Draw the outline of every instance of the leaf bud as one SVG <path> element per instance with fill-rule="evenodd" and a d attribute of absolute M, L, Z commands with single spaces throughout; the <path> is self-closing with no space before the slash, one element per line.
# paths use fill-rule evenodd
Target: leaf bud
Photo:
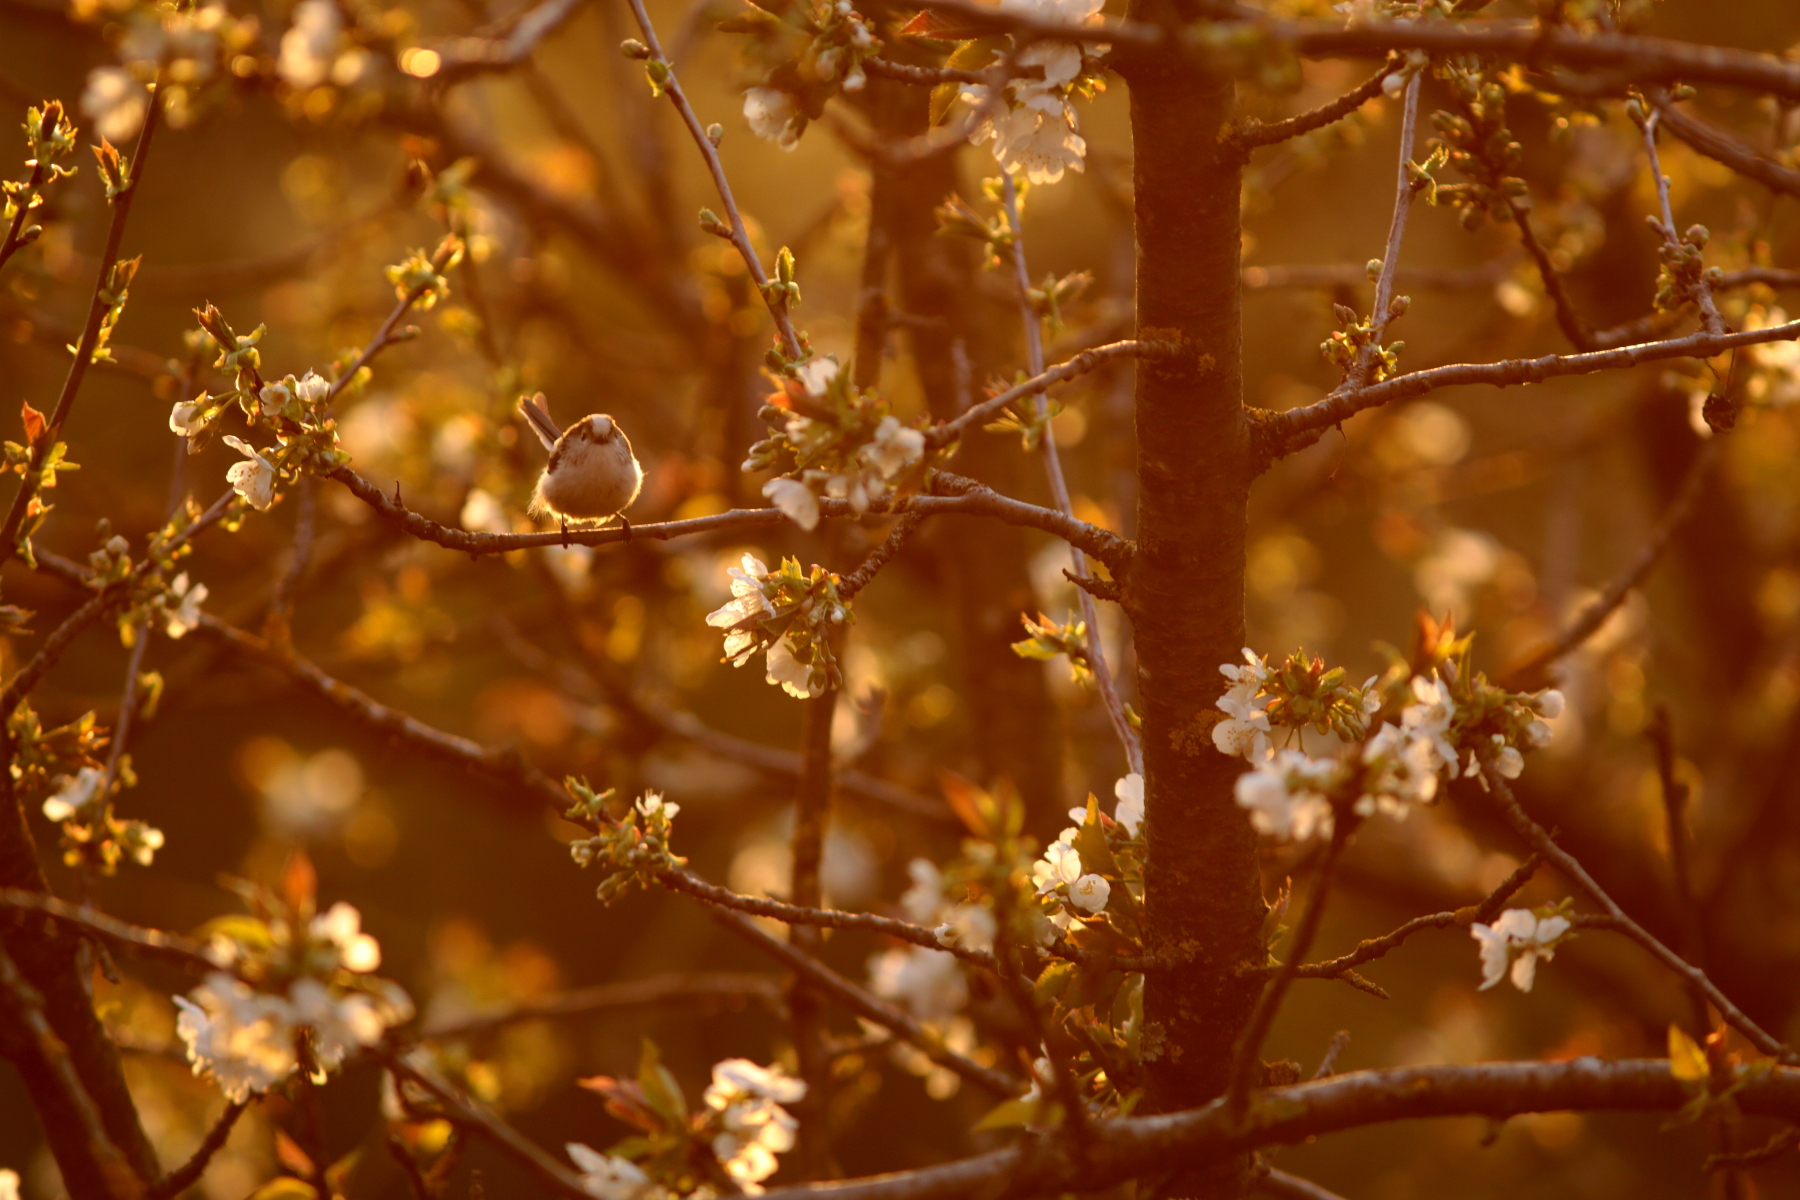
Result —
<path fill-rule="evenodd" d="M 1378 282 L 1384 266 L 1382 259 L 1370 259 L 1365 266 L 1365 272 L 1369 282 Z"/>
<path fill-rule="evenodd" d="M 1388 316 L 1397 317 L 1404 315 L 1410 307 L 1410 297 L 1405 295 L 1394 296 L 1388 305 Z"/>
<path fill-rule="evenodd" d="M 621 51 L 627 58 L 635 60 L 645 60 L 651 57 L 651 50 L 645 43 L 638 39 L 631 38 L 623 40 L 620 47 Z"/>
<path fill-rule="evenodd" d="M 1703 248 L 1706 244 L 1710 237 L 1710 231 L 1706 226 L 1699 224 L 1693 224 L 1685 231 L 1683 237 L 1686 242 L 1697 248 Z"/>
<path fill-rule="evenodd" d="M 724 127 L 717 122 L 707 127 L 706 136 L 709 143 L 716 148 L 720 143 L 724 135 Z"/>

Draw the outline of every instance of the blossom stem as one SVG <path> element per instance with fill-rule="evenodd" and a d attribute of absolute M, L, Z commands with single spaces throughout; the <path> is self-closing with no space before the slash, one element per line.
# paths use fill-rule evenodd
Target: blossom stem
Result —
<path fill-rule="evenodd" d="M 105 318 L 112 306 L 107 297 L 114 267 L 118 262 L 125 227 L 142 180 L 144 166 L 161 118 L 164 72 L 159 69 L 139 135 L 127 165 L 129 176 L 125 188 L 112 198 L 112 213 L 99 263 L 87 317 L 59 397 L 43 429 L 31 442 L 29 458 L 0 530 L 0 566 L 10 560 L 18 552 L 18 539 L 30 504 L 40 485 L 43 463 L 57 443 L 94 357 Z"/>
<path fill-rule="evenodd" d="M 679 82 L 673 65 L 665 55 L 643 0 L 627 0 L 654 61 L 661 62 L 667 73 L 662 85 L 663 90 L 670 98 L 705 161 L 724 208 L 732 243 L 737 248 L 773 319 L 779 333 L 784 354 L 791 359 L 800 357 L 801 346 L 788 312 L 785 298 L 778 299 L 770 290 L 768 276 L 755 250 L 741 216 L 717 151 L 694 111 Z"/>
<path fill-rule="evenodd" d="M 1503 816 L 1521 836 L 1618 923 L 1619 930 L 1691 986 L 1697 987 L 1720 1013 L 1724 1020 L 1748 1039 L 1758 1050 L 1788 1064 L 1800 1063 L 1800 1055 L 1759 1026 L 1712 982 L 1706 973 L 1676 954 L 1631 918 L 1570 853 L 1555 843 L 1550 834 L 1524 811 L 1506 780 L 1493 765 L 1491 755 L 1483 753 L 1480 759 L 1482 774 L 1489 786 L 1489 794 Z"/>
<path fill-rule="evenodd" d="M 1086 625 L 1089 666 L 1112 725 L 1123 749 L 1131 773 L 1143 774 L 1142 750 L 1119 697 L 1106 655 L 1093 596 L 1077 582 L 1077 599 Z M 1016 183 L 1012 171 L 1002 170 L 1003 198 L 1012 235 L 1012 254 L 1015 280 L 1027 347 L 1028 368 L 1034 378 L 1046 373 L 1039 318 L 1032 303 Z M 1072 503 L 1062 468 L 1053 429 L 1047 417 L 1047 400 L 1042 387 L 1034 392 L 1032 401 L 1039 424 L 1039 441 L 1055 508 L 1072 519 Z M 1070 546 L 1073 574 L 1079 582 L 1092 577 L 1086 556 L 1079 547 Z"/>

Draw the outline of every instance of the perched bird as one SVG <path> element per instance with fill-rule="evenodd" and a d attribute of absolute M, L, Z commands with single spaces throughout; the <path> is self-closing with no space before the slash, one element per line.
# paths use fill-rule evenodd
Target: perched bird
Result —
<path fill-rule="evenodd" d="M 529 510 L 533 516 L 550 515 L 561 520 L 565 533 L 570 522 L 599 525 L 617 515 L 628 532 L 630 527 L 621 512 L 637 498 L 644 474 L 625 434 L 608 414 L 593 414 L 583 418 L 562 432 L 548 413 L 542 392 L 519 402 L 520 413 L 549 452 L 549 459 L 535 486 Z"/>

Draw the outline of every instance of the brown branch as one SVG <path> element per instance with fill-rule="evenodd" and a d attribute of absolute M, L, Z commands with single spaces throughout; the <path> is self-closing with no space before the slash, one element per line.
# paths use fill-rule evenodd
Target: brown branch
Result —
<path fill-rule="evenodd" d="M 1253 1183 L 1253 1190 L 1263 1194 L 1289 1200 L 1344 1200 L 1340 1195 L 1305 1179 L 1272 1168 Z"/>
<path fill-rule="evenodd" d="M 562 26 L 580 7 L 585 0 L 545 0 L 519 16 L 505 37 L 467 37 L 456 39 L 442 46 L 440 68 L 431 78 L 433 82 L 455 83 L 481 74 L 506 71 L 527 61 L 544 38 Z"/>
<path fill-rule="evenodd" d="M 953 1051 L 905 1011 L 843 978 L 800 950 L 765 932 L 746 916 L 722 909 L 712 910 L 713 919 L 787 967 L 828 998 L 835 1001 L 853 1013 L 881 1025 L 922 1051 L 933 1061 L 993 1095 L 1007 1098 L 1021 1092 L 1022 1084 L 1004 1073 L 981 1065 Z"/>
<path fill-rule="evenodd" d="M 471 1040 L 523 1021 L 580 1016 L 608 1010 L 689 1002 L 750 1000 L 772 1009 L 781 1007 L 781 987 L 774 976 L 749 973 L 699 972 L 666 975 L 620 983 L 604 984 L 511 1005 L 505 1008 L 422 1030 L 418 1036 L 427 1041 Z"/>
<path fill-rule="evenodd" d="M 248 1101 L 231 1101 L 208 1131 L 200 1144 L 186 1162 L 163 1178 L 147 1191 L 145 1200 L 172 1200 L 199 1181 L 215 1155 L 225 1146 L 236 1123 L 249 1106 Z"/>
<path fill-rule="evenodd" d="M 1532 691 L 1550 684 L 1548 668 L 1593 636 L 1634 589 L 1640 586 L 1692 509 L 1717 452 L 1718 438 L 1708 439 L 1693 462 L 1681 486 L 1650 537 L 1624 572 L 1611 581 L 1600 595 L 1590 602 L 1560 635 L 1521 664 L 1508 670 L 1502 678 L 1505 686 Z"/>
<path fill-rule="evenodd" d="M 125 580 L 107 586 L 81 605 L 49 634 L 32 658 L 24 663 L 0 691 L 0 720 L 4 720 L 55 665 L 62 655 L 80 634 L 130 597 L 130 587 Z"/>
<path fill-rule="evenodd" d="M 560 812 L 570 800 L 564 789 L 545 774 L 528 764 L 511 748 L 493 748 L 429 726 L 406 713 L 383 704 L 366 693 L 335 678 L 305 658 L 203 612 L 197 630 L 246 655 L 252 656 L 282 671 L 295 682 L 373 728 L 401 738 L 436 755 L 463 764 L 504 783 L 521 785 Z"/>
<path fill-rule="evenodd" d="M 1030 1142 L 936 1166 L 832 1184 L 771 1189 L 766 1200 L 942 1200 L 998 1194 L 1033 1195 L 1103 1189 L 1123 1179 L 1192 1167 L 1261 1146 L 1299 1143 L 1334 1132 L 1402 1120 L 1476 1115 L 1499 1120 L 1524 1113 L 1559 1111 L 1671 1111 L 1692 1099 L 1690 1091 L 1672 1075 L 1666 1059 L 1605 1061 L 1586 1056 L 1569 1061 L 1418 1067 L 1350 1072 L 1324 1080 L 1268 1090 L 1240 1124 L 1229 1115 L 1223 1098 L 1197 1109 L 1100 1122 L 1085 1170 L 1058 1140 Z M 1777 1068 L 1758 1080 L 1746 1078 L 1734 1097 L 1746 1113 L 1794 1119 L 1800 1115 L 1800 1069 Z"/>
<path fill-rule="evenodd" d="M 1790 1127 L 1773 1135 L 1763 1146 L 1736 1153 L 1725 1153 L 1709 1155 L 1704 1162 L 1702 1169 L 1708 1173 L 1723 1169 L 1739 1169 L 1763 1164 L 1800 1147 L 1800 1127 Z"/>
<path fill-rule="evenodd" d="M 1601 351 L 1474 364 L 1454 364 L 1407 373 L 1362 388 L 1344 387 L 1311 404 L 1266 416 L 1259 432 L 1272 461 L 1306 444 L 1319 433 L 1368 408 L 1421 395 L 1442 387 L 1483 385 L 1499 387 L 1536 383 L 1557 377 L 1588 374 L 1677 357 L 1707 358 L 1743 346 L 1800 338 L 1800 320 L 1763 329 L 1716 335 L 1700 331 L 1688 336 Z"/>
<path fill-rule="evenodd" d="M 1438 929 L 1456 926 L 1467 927 L 1477 922 L 1491 923 L 1511 897 L 1525 885 L 1542 861 L 1542 856 L 1535 852 L 1517 868 L 1482 903 L 1455 910 L 1421 916 L 1408 921 L 1388 934 L 1361 942 L 1349 953 L 1334 959 L 1302 965 L 1295 973 L 1302 978 L 1334 978 L 1364 963 L 1378 959 L 1396 949 L 1415 933 L 1428 929 Z"/>
<path fill-rule="evenodd" d="M 58 441 L 92 361 L 102 324 L 111 306 L 106 297 L 113 270 L 118 261 L 126 224 L 142 181 L 144 165 L 160 121 L 162 76 L 159 72 L 139 135 L 127 164 L 129 178 L 124 190 L 112 198 L 112 213 L 93 288 L 87 319 L 59 397 L 42 432 L 31 442 L 31 453 L 0 530 L 0 566 L 17 554 L 19 534 L 30 503 L 38 491 L 44 461 Z"/>
<path fill-rule="evenodd" d="M 409 1061 L 385 1047 L 376 1047 L 370 1051 L 393 1075 L 424 1090 L 443 1106 L 443 1115 L 457 1125 L 472 1131 L 518 1162 L 555 1192 L 575 1200 L 592 1200 L 579 1176 L 525 1138 L 502 1119 L 443 1079 L 428 1067 Z"/>
<path fill-rule="evenodd" d="M 803 700 L 800 746 L 802 764 L 795 793 L 789 894 L 797 905 L 822 909 L 824 902 L 821 873 L 833 791 L 831 729 L 840 693 L 829 685 L 821 695 Z M 830 1094 L 832 1075 L 826 1040 L 825 1009 L 816 991 L 803 985 L 807 977 L 797 973 L 788 994 L 789 1026 L 801 1078 L 806 1084 L 806 1093 L 799 1105 L 799 1165 L 803 1178 L 816 1179 L 830 1175 Z M 788 927 L 788 943 L 796 953 L 817 960 L 825 947 L 822 929 L 797 923 Z"/>
<path fill-rule="evenodd" d="M 1397 56 L 1390 56 L 1387 62 L 1365 81 L 1350 91 L 1320 106 L 1286 119 L 1267 123 L 1250 118 L 1226 134 L 1226 140 L 1244 152 L 1298 137 L 1339 121 L 1382 93 L 1384 80 L 1399 66 Z"/>
<path fill-rule="evenodd" d="M 1723 993 L 1703 971 L 1687 962 L 1629 917 L 1569 852 L 1560 847 L 1521 807 L 1507 781 L 1492 766 L 1489 755 L 1482 759 L 1482 774 L 1490 788 L 1489 795 L 1500 812 L 1521 837 L 1599 905 L 1625 935 L 1635 941 L 1685 983 L 1700 990 L 1730 1026 L 1744 1035 L 1758 1050 L 1785 1063 L 1800 1062 L 1800 1055 L 1764 1030 Z"/>
<path fill-rule="evenodd" d="M 852 598 L 872 581 L 877 573 L 890 561 L 916 530 L 923 519 L 923 514 L 911 511 L 900 518 L 883 541 L 850 573 L 842 577 L 838 587 L 840 597 L 846 601 Z"/>
<path fill-rule="evenodd" d="M 60 1117 L 78 1122 L 85 1137 L 88 1154 L 115 1200 L 135 1200 L 144 1194 L 144 1185 L 107 1133 L 103 1117 L 80 1078 L 66 1044 L 53 1030 L 43 1011 L 43 997 L 19 971 L 10 955 L 0 946 L 0 996 L 9 1015 L 23 1026 L 31 1042 L 20 1053 L 37 1058 L 41 1075 L 54 1085 L 63 1113 L 39 1112 L 40 1119 L 47 1122 Z"/>
<path fill-rule="evenodd" d="M 627 0 L 655 62 L 660 62 L 666 73 L 661 90 L 670 98 L 707 166 L 724 209 L 732 243 L 739 252 L 778 330 L 784 352 L 791 359 L 802 357 L 801 345 L 789 315 L 786 297 L 770 290 L 768 277 L 751 241 L 749 234 L 738 208 L 716 148 L 699 120 L 677 78 L 674 68 L 663 51 L 653 25 L 642 0 Z"/>
<path fill-rule="evenodd" d="M 863 59 L 862 64 L 868 75 L 907 83 L 933 86 L 949 82 L 985 85 L 992 85 L 994 81 L 991 72 L 961 70 L 952 68 L 918 66 L 876 57 Z"/>
<path fill-rule="evenodd" d="M 1169 342 L 1143 340 L 1117 342 L 1088 349 L 972 407 L 953 419 L 927 431 L 927 443 L 934 447 L 947 445 L 969 428 L 997 415 L 1008 405 L 1018 400 L 1043 392 L 1049 387 L 1091 372 L 1110 359 L 1120 357 L 1140 357 L 1159 360 L 1177 357 L 1181 348 Z"/>
<path fill-rule="evenodd" d="M 20 888 L 0 887 L 0 909 L 35 913 L 133 952 L 167 961 L 188 970 L 202 972 L 226 970 L 209 952 L 204 944 L 178 935 L 130 924 L 91 907 L 72 904 L 44 893 Z"/>
<path fill-rule="evenodd" d="M 1800 172 L 1757 154 L 1741 142 L 1674 107 L 1664 93 L 1653 97 L 1662 127 L 1701 154 L 1729 167 L 1734 171 L 1779 193 L 1800 196 Z"/>
<path fill-rule="evenodd" d="M 663 541 L 703 533 L 780 525 L 789 519 L 777 509 L 740 509 L 710 516 L 647 524 L 633 524 L 628 532 L 620 527 L 526 534 L 497 534 L 469 531 L 442 525 L 392 499 L 373 483 L 346 466 L 330 475 L 382 516 L 398 524 L 409 535 L 475 556 L 571 544 L 595 546 L 647 539 Z M 877 516 L 918 511 L 921 515 L 956 514 L 992 517 L 1009 524 L 1039 529 L 1069 542 L 1106 563 L 1116 577 L 1125 573 L 1132 545 L 1115 534 L 1057 512 L 1006 497 L 978 484 L 958 495 L 905 496 L 872 502 L 866 511 Z M 860 518 L 847 500 L 819 500 L 821 516 L 833 518 Z"/>

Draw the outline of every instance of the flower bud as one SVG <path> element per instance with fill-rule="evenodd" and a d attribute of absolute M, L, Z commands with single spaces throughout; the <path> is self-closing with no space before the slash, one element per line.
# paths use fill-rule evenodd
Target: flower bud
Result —
<path fill-rule="evenodd" d="M 651 57 L 651 50 L 643 41 L 633 38 L 623 40 L 620 47 L 622 53 L 628 58 L 636 60 L 645 60 Z"/>

